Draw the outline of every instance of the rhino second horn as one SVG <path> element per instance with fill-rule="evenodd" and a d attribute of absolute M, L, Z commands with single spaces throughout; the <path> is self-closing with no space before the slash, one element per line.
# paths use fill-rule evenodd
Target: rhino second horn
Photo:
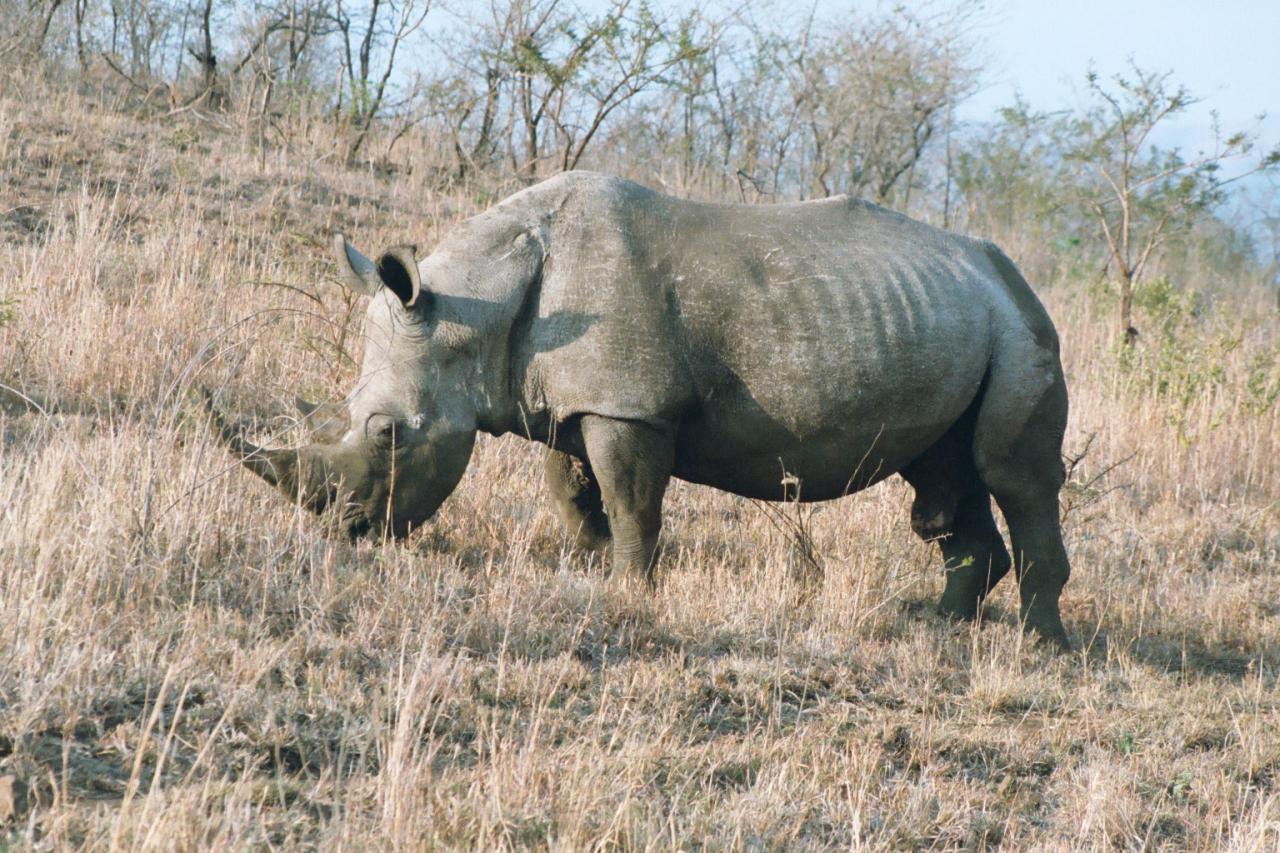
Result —
<path fill-rule="evenodd" d="M 301 415 L 304 417 L 310 416 L 321 408 L 322 404 L 308 401 L 301 397 L 295 398 L 295 406 Z"/>
<path fill-rule="evenodd" d="M 304 426 L 319 440 L 327 443 L 337 442 L 348 430 L 350 425 L 350 415 L 345 405 L 334 403 L 313 403 L 299 397 L 294 400 Z"/>

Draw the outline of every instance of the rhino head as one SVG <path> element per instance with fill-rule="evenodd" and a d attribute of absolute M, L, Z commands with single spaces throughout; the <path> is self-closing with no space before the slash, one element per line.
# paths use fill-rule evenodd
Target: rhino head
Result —
<path fill-rule="evenodd" d="M 344 431 L 334 435 L 332 414 L 325 418 L 333 440 L 295 449 L 267 449 L 250 443 L 210 406 L 212 417 L 221 439 L 246 467 L 302 506 L 318 513 L 331 506 L 337 507 L 342 530 L 350 537 L 391 535 L 399 538 L 429 519 L 457 485 L 467 466 L 475 439 L 484 389 L 478 377 L 483 356 L 474 323 L 458 322 L 457 312 L 440 311 L 438 303 L 449 300 L 424 287 L 412 246 L 390 248 L 375 263 L 348 244 L 342 235 L 335 235 L 334 249 L 341 278 L 347 286 L 370 297 L 365 324 L 365 349 L 358 382 L 347 400 Z"/>

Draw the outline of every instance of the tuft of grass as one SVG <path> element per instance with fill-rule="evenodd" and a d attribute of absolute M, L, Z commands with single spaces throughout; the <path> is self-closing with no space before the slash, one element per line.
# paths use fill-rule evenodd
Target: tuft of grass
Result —
<path fill-rule="evenodd" d="M 297 387 L 337 399 L 351 383 L 360 343 L 354 314 L 313 236 L 339 227 L 371 246 L 433 237 L 507 189 L 503 184 L 437 193 L 423 168 L 384 179 L 308 159 L 305 150 L 273 152 L 235 132 L 185 115 L 143 123 L 58 91 L 0 98 L 0 182 L 21 205 L 0 230 L 0 383 L 23 395 L 0 407 L 0 832 L 4 845 L 95 848 L 298 847 L 633 848 L 753 847 L 1274 849 L 1280 842 L 1280 422 L 1273 385 L 1280 320 L 1254 293 L 1232 292 L 1195 307 L 1171 292 L 1145 306 L 1171 315 L 1127 357 L 1112 350 L 1110 315 L 1081 284 L 1055 281 L 1040 290 L 1060 329 L 1072 396 L 1071 483 L 1063 504 L 1074 572 L 1063 610 L 1079 652 L 1052 658 L 1022 642 L 1013 584 L 1001 584 L 981 626 L 957 625 L 931 615 L 943 582 L 938 556 L 908 529 L 909 489 L 895 480 L 842 502 L 765 511 L 748 501 L 676 482 L 669 493 L 661 587 L 651 598 L 604 583 L 596 560 L 571 553 L 539 488 L 539 449 L 513 438 L 481 440 L 465 480 L 430 527 L 404 545 L 345 544 L 236 468 L 185 403 L 193 386 L 212 386 L 264 434 L 298 438 L 291 405 Z"/>

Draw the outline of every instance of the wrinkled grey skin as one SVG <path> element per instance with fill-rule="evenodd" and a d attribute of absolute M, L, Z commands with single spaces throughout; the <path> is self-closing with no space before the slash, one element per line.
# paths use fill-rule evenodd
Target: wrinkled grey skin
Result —
<path fill-rule="evenodd" d="M 940 545 L 948 568 L 942 611 L 973 619 L 987 593 L 1012 566 L 1020 580 L 1023 623 L 1054 644 L 1067 645 L 1057 600 L 1070 571 L 1059 531 L 1057 495 L 1064 478 L 1060 452 L 1067 414 L 1067 396 L 1052 321 L 1010 261 L 995 246 L 938 230 L 871 204 L 846 198 L 773 206 L 727 206 L 680 201 L 612 177 L 576 172 L 547 180 L 462 223 L 423 261 L 401 246 L 372 263 L 339 238 L 335 248 L 344 280 L 370 294 L 365 361 L 348 405 L 349 427 L 337 441 L 299 450 L 267 451 L 247 443 L 219 420 L 223 436 L 250 468 L 314 510 L 341 499 L 343 523 L 350 534 L 403 534 L 427 520 L 456 485 L 467 464 L 476 432 L 516 432 L 550 446 L 545 475 L 558 512 L 582 547 L 611 547 L 614 570 L 650 579 L 663 495 L 670 476 L 755 498 L 811 501 L 837 498 L 899 473 L 915 488 L 912 529 Z M 1012 561 L 992 518 L 992 495 L 1008 521 L 1016 560 Z"/>

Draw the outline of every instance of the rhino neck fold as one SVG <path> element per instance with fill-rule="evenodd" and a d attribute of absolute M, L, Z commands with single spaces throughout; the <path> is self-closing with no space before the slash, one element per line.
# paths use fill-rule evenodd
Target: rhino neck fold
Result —
<path fill-rule="evenodd" d="M 545 417 L 545 405 L 534 404 L 529 398 L 531 362 L 522 348 L 522 343 L 527 342 L 541 290 L 543 269 L 539 269 L 537 275 L 519 293 L 518 302 L 514 301 L 494 318 L 496 322 L 479 358 L 479 370 L 474 397 L 476 405 L 476 422 L 479 429 L 494 436 L 515 433 L 528 437 L 529 421 L 538 416 Z"/>

